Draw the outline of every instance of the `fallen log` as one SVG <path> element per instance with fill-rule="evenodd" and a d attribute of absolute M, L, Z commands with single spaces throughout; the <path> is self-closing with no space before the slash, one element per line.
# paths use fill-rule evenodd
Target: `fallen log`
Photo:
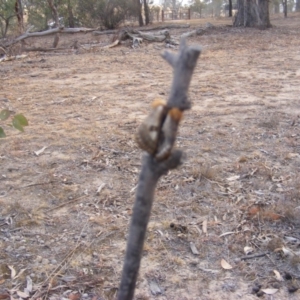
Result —
<path fill-rule="evenodd" d="M 66 28 L 60 27 L 62 28 L 56 28 L 40 32 L 35 32 L 31 33 L 27 32 L 13 40 L 5 43 L 1 46 L 5 48 L 13 45 L 21 41 L 31 37 L 37 37 L 49 35 L 57 33 L 66 33 L 91 32 L 95 30 L 96 29 L 88 28 Z"/>
<path fill-rule="evenodd" d="M 128 39 L 130 39 L 133 41 L 133 45 L 137 45 L 141 44 L 143 40 L 145 40 L 149 42 L 169 42 L 171 39 L 170 34 L 168 30 L 164 30 L 156 33 L 157 32 L 143 32 L 132 29 L 130 30 L 124 30 L 119 33 L 118 38 L 119 41 L 124 41 Z"/>
<path fill-rule="evenodd" d="M 182 34 L 181 37 L 181 38 L 185 38 L 190 37 L 202 35 L 205 33 L 205 29 L 201 28 L 198 28 L 198 29 L 188 32 Z"/>
<path fill-rule="evenodd" d="M 32 48 L 23 48 L 22 50 L 25 52 L 49 52 L 54 51 L 69 50 L 70 48 L 63 47 L 57 48 L 47 48 L 39 47 L 36 47 Z"/>
<path fill-rule="evenodd" d="M 139 27 L 131 30 L 134 31 L 152 31 L 170 29 L 177 29 L 188 28 L 191 26 L 188 24 L 180 24 L 182 25 L 176 24 L 172 24 L 168 25 L 164 25 L 148 27 Z M 119 30 L 110 30 L 98 31 L 96 30 L 92 32 L 92 35 L 96 36 L 99 35 L 109 35 L 118 33 Z"/>
<path fill-rule="evenodd" d="M 138 31 L 138 37 L 139 37 L 151 42 L 162 42 L 166 40 L 166 39 L 170 39 L 170 34 L 168 30 L 163 30 L 165 31 L 158 32 L 158 34 L 155 33 L 145 32 Z"/>
<path fill-rule="evenodd" d="M 107 30 L 103 31 L 94 31 L 93 30 L 92 35 L 96 36 L 101 35 L 106 35 L 115 34 L 119 31 L 117 30 Z"/>
<path fill-rule="evenodd" d="M 23 55 L 9 56 L 6 55 L 0 58 L 0 63 L 7 61 L 9 61 L 21 59 L 25 58 L 29 55 L 25 55 L 21 54 Z"/>
<path fill-rule="evenodd" d="M 148 27 L 142 28 L 138 28 L 139 31 L 152 31 L 156 30 L 173 29 L 181 29 L 188 28 L 191 26 L 188 24 L 170 24 L 168 25 L 163 25 Z"/>

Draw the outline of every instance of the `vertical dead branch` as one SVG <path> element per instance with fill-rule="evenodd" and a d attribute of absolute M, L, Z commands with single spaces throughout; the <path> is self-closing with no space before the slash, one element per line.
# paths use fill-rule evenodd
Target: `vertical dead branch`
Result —
<path fill-rule="evenodd" d="M 143 162 L 139 180 L 132 218 L 130 226 L 126 252 L 121 281 L 118 293 L 118 300 L 129 300 L 133 299 L 135 287 L 142 255 L 144 241 L 153 201 L 155 188 L 159 178 L 170 170 L 179 166 L 182 154 L 181 151 L 173 150 L 168 158 L 161 160 L 156 159 L 155 155 L 145 154 L 143 158 Z M 184 40 L 181 41 L 180 51 L 178 55 L 172 54 L 168 52 L 164 53 L 163 58 L 173 66 L 174 72 L 174 76 L 170 96 L 167 103 L 167 114 L 174 108 L 177 110 L 183 111 L 190 108 L 190 103 L 187 97 L 187 93 L 196 63 L 201 51 L 200 47 L 187 47 Z M 169 119 L 167 115 L 159 128 L 158 137 L 160 135 L 158 149 L 160 149 L 167 141 L 173 145 L 167 145 L 172 149 L 175 139 L 171 139 L 167 136 L 165 136 L 163 131 L 168 124 L 166 120 Z M 166 129 L 172 132 L 174 128 Z M 176 137 L 176 130 L 174 134 Z"/>

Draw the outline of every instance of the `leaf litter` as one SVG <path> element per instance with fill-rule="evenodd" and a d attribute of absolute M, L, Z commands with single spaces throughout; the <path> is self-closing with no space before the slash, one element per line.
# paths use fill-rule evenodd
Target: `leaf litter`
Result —
<path fill-rule="evenodd" d="M 196 70 L 190 90 L 193 107 L 186 115 L 180 130 L 177 146 L 185 150 L 187 157 L 181 168 L 171 172 L 159 183 L 148 231 L 136 294 L 137 299 L 157 297 L 163 299 L 218 299 L 225 293 L 232 298 L 255 299 L 262 293 L 282 299 L 298 299 L 300 279 L 299 240 L 300 213 L 299 140 L 300 112 L 298 106 L 299 84 L 298 52 L 300 37 L 296 29 L 298 16 L 292 16 L 287 19 L 276 17 L 272 21 L 276 26 L 270 30 L 262 31 L 221 26 L 190 42 L 204 45 L 204 50 Z M 22 134 L 8 129 L 0 147 L 1 178 L 0 249 L 0 297 L 42 299 L 97 299 L 114 299 L 119 282 L 141 157 L 141 153 L 132 141 L 137 126 L 147 113 L 151 102 L 156 98 L 168 94 L 172 74 L 159 58 L 160 52 L 151 43 L 138 49 L 130 49 L 123 55 L 118 47 L 93 53 L 84 52 L 77 55 L 43 54 L 45 61 L 41 69 L 40 54 L 29 53 L 32 64 L 26 64 L 26 59 L 6 62 L 0 72 L 6 76 L 0 83 L 1 91 L 10 98 L 10 107 L 0 107 L 24 112 L 30 124 Z M 46 155 L 31 155 L 41 150 L 41 145 L 46 145 L 52 150 Z M 52 40 L 46 37 L 34 41 L 51 44 Z M 39 77 L 23 77 L 37 72 Z"/>

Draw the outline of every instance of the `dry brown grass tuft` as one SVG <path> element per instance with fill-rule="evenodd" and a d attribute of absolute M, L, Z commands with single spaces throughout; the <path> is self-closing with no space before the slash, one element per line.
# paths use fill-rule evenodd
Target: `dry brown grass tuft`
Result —
<path fill-rule="evenodd" d="M 212 166 L 204 164 L 204 165 L 197 166 L 193 167 L 191 171 L 191 176 L 192 174 L 193 178 L 198 179 L 204 178 L 210 180 L 217 180 L 218 177 L 220 173 L 220 170 L 218 166 Z"/>
<path fill-rule="evenodd" d="M 279 118 L 276 114 L 272 114 L 271 116 L 266 118 L 266 120 L 264 120 L 258 123 L 258 126 L 264 128 L 275 130 L 279 124 Z"/>

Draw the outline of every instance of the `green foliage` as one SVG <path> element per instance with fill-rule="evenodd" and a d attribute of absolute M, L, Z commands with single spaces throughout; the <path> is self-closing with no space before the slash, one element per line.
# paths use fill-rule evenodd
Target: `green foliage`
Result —
<path fill-rule="evenodd" d="M 0 25 L 1 37 L 5 37 L 7 33 L 9 26 L 13 24 L 14 23 L 14 19 L 16 16 L 15 10 L 14 8 L 15 4 L 15 0 L 0 0 Z"/>
<path fill-rule="evenodd" d="M 78 0 L 78 4 L 77 9 L 78 18 L 84 26 L 95 27 L 101 25 L 108 29 L 113 29 L 119 26 L 122 21 L 124 21 L 127 13 L 132 10 L 132 1 L 116 0 Z"/>
<path fill-rule="evenodd" d="M 101 9 L 100 13 L 101 21 L 102 25 L 106 28 L 109 29 L 113 29 L 117 27 L 121 22 L 125 20 L 125 18 L 127 11 L 128 7 L 126 1 L 120 0 L 108 0 L 104 1 L 101 1 L 100 9 Z"/>
<path fill-rule="evenodd" d="M 24 127 L 27 126 L 28 126 L 28 121 L 26 117 L 22 114 L 17 114 L 13 116 L 12 121 L 12 126 L 22 132 L 24 132 Z M 5 109 L 0 112 L 0 120 L 3 121 L 7 120 L 10 117 L 11 113 L 9 110 Z M 6 137 L 6 135 L 3 128 L 1 126 L 0 128 L 0 138 Z"/>
<path fill-rule="evenodd" d="M 29 0 L 27 1 L 26 2 L 26 7 L 28 14 L 28 22 L 29 24 L 34 26 L 36 30 L 44 30 L 48 28 L 47 23 L 52 17 L 51 10 L 50 8 L 47 0 Z"/>
<path fill-rule="evenodd" d="M 162 1 L 163 7 L 163 9 L 167 9 L 168 8 L 174 10 L 175 10 L 179 9 L 182 5 L 183 1 L 181 0 L 164 0 Z"/>
<path fill-rule="evenodd" d="M 196 12 L 200 14 L 201 14 L 201 13 L 206 6 L 206 3 L 205 3 L 200 0 L 194 0 L 191 5 L 190 8 L 192 12 Z"/>
<path fill-rule="evenodd" d="M 43 30 L 48 29 L 48 21 L 53 20 L 53 18 L 51 10 L 47 0 L 26 0 L 26 6 L 28 13 L 28 23 L 34 26 L 36 30 Z M 79 0 L 61 0 L 53 2 L 56 4 L 59 18 L 63 17 L 64 23 L 67 27 L 69 25 L 69 21 L 70 15 L 76 6 Z"/>

